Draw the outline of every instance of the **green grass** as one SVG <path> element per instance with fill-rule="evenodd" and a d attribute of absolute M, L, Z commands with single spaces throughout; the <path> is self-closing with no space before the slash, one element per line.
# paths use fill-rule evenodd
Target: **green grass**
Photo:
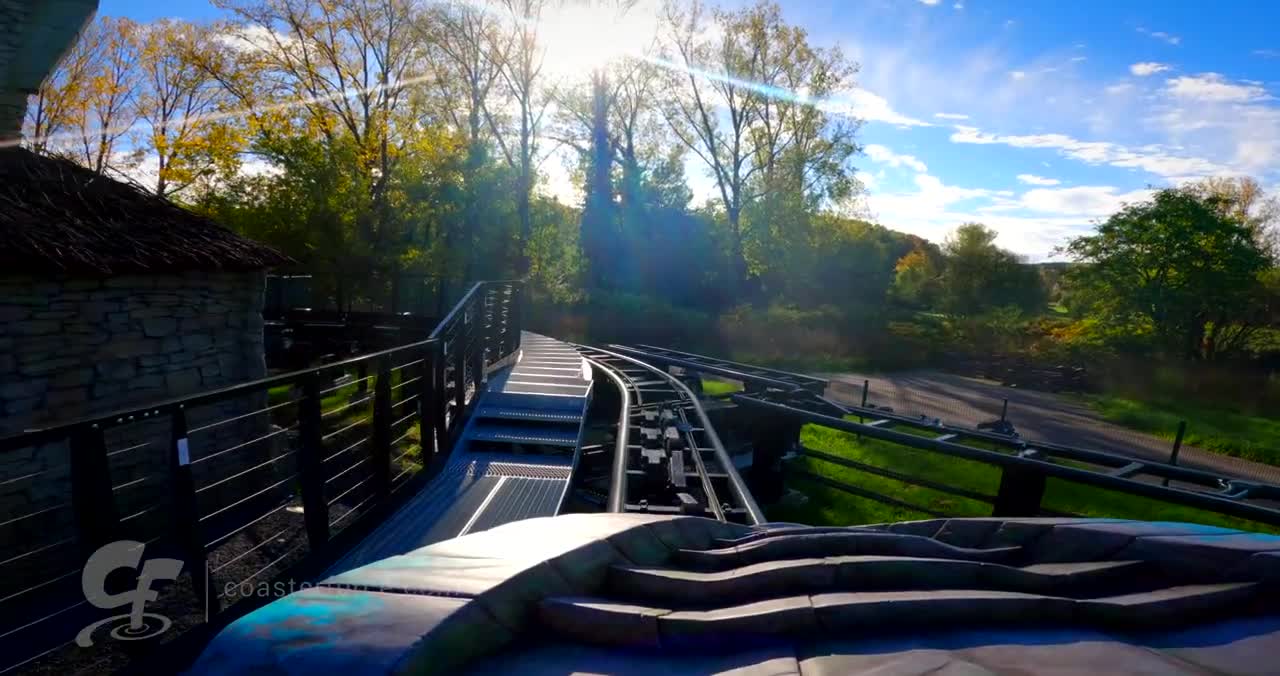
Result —
<path fill-rule="evenodd" d="M 1172 440 L 1180 420 L 1188 421 L 1184 444 L 1223 454 L 1280 466 L 1280 416 L 1265 417 L 1177 402 L 1144 402 L 1113 396 L 1089 396 L 1087 401 L 1104 419 L 1123 426 Z"/>
<path fill-rule="evenodd" d="M 738 363 L 801 373 L 810 372 L 878 372 L 884 370 L 865 358 L 858 356 L 846 356 L 827 354 L 813 354 L 782 357 L 775 355 L 765 355 L 735 351 L 727 358 Z"/>
<path fill-rule="evenodd" d="M 703 394 L 707 396 L 720 396 L 742 391 L 744 386 L 737 381 L 725 380 L 707 377 L 701 378 Z"/>
<path fill-rule="evenodd" d="M 1001 474 L 999 467 L 867 438 L 859 439 L 853 434 L 809 424 L 802 429 L 801 440 L 806 447 L 897 472 L 992 496 L 997 493 Z M 1274 533 L 1280 529 L 1241 519 L 1056 479 L 1049 479 L 1042 505 L 1047 509 L 1086 516 L 1198 523 Z M 787 483 L 809 498 L 803 505 L 785 501 L 768 509 L 770 519 L 821 525 L 850 525 L 929 518 L 930 514 L 885 504 L 793 475 Z M 898 499 L 947 516 L 963 517 L 990 516 L 991 505 L 979 501 L 909 484 L 809 457 L 791 461 L 795 468 Z"/>

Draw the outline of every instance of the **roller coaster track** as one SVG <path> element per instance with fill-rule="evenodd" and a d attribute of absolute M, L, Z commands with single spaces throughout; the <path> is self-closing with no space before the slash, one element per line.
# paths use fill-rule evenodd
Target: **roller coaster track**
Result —
<path fill-rule="evenodd" d="M 696 396 L 684 383 L 661 369 L 615 351 L 581 345 L 573 345 L 591 365 L 609 377 L 620 391 L 620 412 L 615 435 L 615 449 L 608 477 L 608 511 L 664 514 L 693 514 L 736 523 L 757 524 L 766 520 L 729 457 Z"/>

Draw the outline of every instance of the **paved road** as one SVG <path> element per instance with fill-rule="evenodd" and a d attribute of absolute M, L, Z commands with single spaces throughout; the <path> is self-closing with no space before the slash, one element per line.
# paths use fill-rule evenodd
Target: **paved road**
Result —
<path fill-rule="evenodd" d="M 996 382 L 931 371 L 915 371 L 882 376 L 866 376 L 848 373 L 820 375 L 832 381 L 827 394 L 840 401 L 856 404 L 860 401 L 864 379 L 870 381 L 868 404 L 892 407 L 896 413 L 921 414 L 939 418 L 945 423 L 970 427 L 999 417 L 1003 399 L 1009 399 L 1009 419 L 1023 438 L 1115 452 L 1137 458 L 1168 461 L 1172 441 L 1133 431 L 1106 421 L 1086 406 L 1071 399 L 1050 393 L 1004 387 Z M 1251 480 L 1280 484 L 1280 468 L 1211 452 L 1184 445 L 1179 454 L 1179 464 Z"/>

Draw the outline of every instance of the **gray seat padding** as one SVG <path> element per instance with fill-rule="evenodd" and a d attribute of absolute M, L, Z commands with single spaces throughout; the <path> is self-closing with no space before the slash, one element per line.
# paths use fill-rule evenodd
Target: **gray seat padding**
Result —
<path fill-rule="evenodd" d="M 558 673 L 596 669 L 603 672 L 788 674 L 847 673 L 849 669 L 888 669 L 887 673 L 1001 673 L 1026 663 L 1066 627 L 1096 637 L 1100 649 L 1146 673 L 1275 673 L 1273 655 L 1280 654 L 1280 617 L 1265 616 L 1280 606 L 1280 537 L 1186 524 L 1084 519 L 941 519 L 840 529 L 747 528 L 701 518 L 614 514 L 579 514 L 522 521 L 435 544 L 348 571 L 254 611 L 222 630 L 191 669 L 194 674 L 449 673 L 472 667 L 479 673 Z M 857 635 L 884 640 L 986 626 L 973 646 L 867 647 L 868 653 L 821 654 L 822 646 Z M 1073 647 L 1084 672 L 1113 673 Z M 517 664 L 523 653 L 537 669 L 488 671 L 496 665 Z M 1128 644 L 1156 645 L 1145 658 Z M 1206 634 L 1178 633 L 1191 626 L 1210 626 Z"/>

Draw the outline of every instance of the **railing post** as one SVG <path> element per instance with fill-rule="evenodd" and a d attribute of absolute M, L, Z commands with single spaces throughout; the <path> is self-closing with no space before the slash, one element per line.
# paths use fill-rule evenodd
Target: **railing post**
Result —
<path fill-rule="evenodd" d="M 1182 419 L 1179 423 L 1170 456 L 1169 465 L 1177 465 L 1178 458 L 1187 425 L 1186 421 Z M 1163 481 L 1164 486 L 1169 486 L 1169 479 L 1166 477 Z"/>
<path fill-rule="evenodd" d="M 352 399 L 359 399 L 367 393 L 368 378 L 368 360 L 361 360 L 357 366 L 357 390 Z"/>
<path fill-rule="evenodd" d="M 1033 517 L 1038 515 L 1046 486 L 1046 478 L 1044 474 L 1034 469 L 1011 466 L 1006 466 L 1002 469 L 1000 485 L 993 508 L 992 517 Z M 1019 457 L 1036 458 L 1040 456 L 1039 452 L 1030 449 L 1019 453 Z"/>
<path fill-rule="evenodd" d="M 470 329 L 473 323 L 468 312 L 464 311 L 464 315 L 462 319 L 462 325 L 458 328 L 452 342 L 455 392 L 454 393 L 455 400 L 454 421 L 459 420 L 465 407 L 466 401 L 466 372 L 467 362 L 466 355 L 469 339 Z"/>
<path fill-rule="evenodd" d="M 419 378 L 417 406 L 420 444 L 423 464 L 427 465 L 436 454 L 434 416 L 435 409 L 434 404 L 435 391 L 434 386 L 434 344 L 429 343 L 421 348 L 421 360 L 418 372 Z"/>
<path fill-rule="evenodd" d="M 522 329 L 523 299 L 523 284 L 518 282 L 510 285 L 510 305 L 509 314 L 510 320 L 507 326 L 507 330 L 510 335 L 511 346 L 507 353 L 512 353 L 518 349 L 520 344 L 520 336 Z"/>
<path fill-rule="evenodd" d="M 378 359 L 377 368 L 377 379 L 375 383 L 371 459 L 373 463 L 372 472 L 375 491 L 381 496 L 389 495 L 391 471 L 391 455 L 390 451 L 392 414 L 391 403 L 391 365 L 389 356 L 385 355 Z"/>
<path fill-rule="evenodd" d="M 112 489 L 108 458 L 102 430 L 98 424 L 77 428 L 70 437 L 69 444 L 72 503 L 77 531 L 82 551 L 86 557 L 90 555 L 103 545 L 114 540 L 119 522 Z"/>
<path fill-rule="evenodd" d="M 307 374 L 303 381 L 303 394 L 299 404 L 299 439 L 300 447 L 297 454 L 300 486 L 304 513 L 304 520 L 311 552 L 319 551 L 327 544 L 329 537 L 328 509 L 324 497 L 324 486 L 323 467 L 324 447 L 321 429 L 322 418 L 319 373 L 314 371 Z"/>
<path fill-rule="evenodd" d="M 442 340 L 433 346 L 432 353 L 433 358 L 431 364 L 433 399 L 432 423 L 435 429 L 437 443 L 436 450 L 438 454 L 448 453 L 447 407 L 448 397 L 445 385 L 446 381 L 445 371 L 447 359 L 444 349 L 446 344 Z"/>
<path fill-rule="evenodd" d="M 478 297 L 476 311 L 470 333 L 472 347 L 471 360 L 472 377 L 476 390 L 476 396 L 478 396 L 485 378 L 485 367 L 487 363 L 486 350 L 488 342 L 488 334 L 487 307 L 488 293 L 487 289 Z"/>
<path fill-rule="evenodd" d="M 748 476 L 751 491 L 759 502 L 768 504 L 773 503 L 782 498 L 784 492 L 783 461 L 784 456 L 798 450 L 801 425 L 785 417 L 773 415 L 766 415 L 755 418 L 751 423 L 752 463 Z"/>
<path fill-rule="evenodd" d="M 208 570 L 206 544 L 202 532 L 191 463 L 185 407 L 179 405 L 173 409 L 171 416 L 170 464 L 173 513 L 172 523 L 174 538 L 179 544 L 198 599 L 204 600 L 207 617 L 219 613 L 220 603 Z"/>

